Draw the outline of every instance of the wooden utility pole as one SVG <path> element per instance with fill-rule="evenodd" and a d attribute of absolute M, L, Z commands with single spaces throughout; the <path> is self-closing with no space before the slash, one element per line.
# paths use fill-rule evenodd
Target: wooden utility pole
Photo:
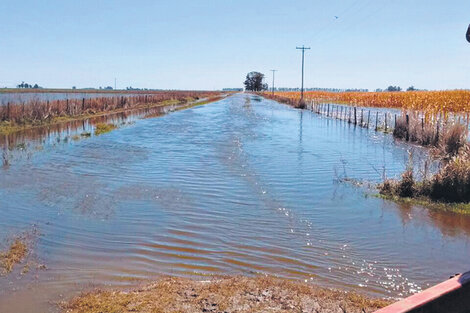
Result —
<path fill-rule="evenodd" d="M 302 73 L 301 90 L 301 100 L 303 99 L 304 83 L 304 54 L 305 50 L 309 50 L 311 48 L 309 47 L 304 47 L 304 45 L 301 47 L 296 47 L 296 49 L 302 50 Z"/>
<path fill-rule="evenodd" d="M 470 24 L 469 26 L 466 33 L 466 38 L 469 43 L 470 41 Z"/>
<path fill-rule="evenodd" d="M 274 72 L 273 73 L 272 82 L 272 94 L 274 97 L 274 86 L 275 76 L 275 72 L 278 71 L 274 69 L 270 71 Z"/>

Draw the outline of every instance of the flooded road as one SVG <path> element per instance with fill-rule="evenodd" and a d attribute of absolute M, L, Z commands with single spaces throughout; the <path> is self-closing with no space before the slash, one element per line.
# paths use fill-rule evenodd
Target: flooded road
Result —
<path fill-rule="evenodd" d="M 470 261 L 470 218 L 400 205 L 374 197 L 366 189 L 338 181 L 342 178 L 379 182 L 384 172 L 389 177 L 397 176 L 405 168 L 410 147 L 386 135 L 283 105 L 251 95 L 238 94 L 220 101 L 154 118 L 143 119 L 104 135 L 47 147 L 0 169 L 0 240 L 34 227 L 38 232 L 33 255 L 48 268 L 24 274 L 16 273 L 0 278 L 0 312 L 17 312 L 31 309 L 52 310 L 54 302 L 93 285 L 128 286 L 164 275 L 196 277 L 224 274 L 254 275 L 259 273 L 309 281 L 324 286 L 355 290 L 368 295 L 401 297 L 446 279 L 452 274 L 469 270 Z"/>

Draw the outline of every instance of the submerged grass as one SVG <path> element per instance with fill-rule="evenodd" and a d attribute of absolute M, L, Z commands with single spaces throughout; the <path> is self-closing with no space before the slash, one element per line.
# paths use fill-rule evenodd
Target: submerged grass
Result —
<path fill-rule="evenodd" d="M 95 125 L 95 130 L 94 134 L 96 135 L 100 135 L 106 133 L 107 133 L 117 128 L 118 127 L 113 124 L 99 123 Z"/>
<path fill-rule="evenodd" d="M 95 313 L 102 312 L 232 312 L 352 312 L 372 312 L 389 304 L 388 300 L 367 298 L 359 294 L 321 288 L 311 284 L 264 276 L 251 278 L 238 276 L 230 277 L 214 278 L 208 281 L 198 281 L 181 278 L 165 278 L 145 287 L 127 291 L 97 290 L 83 294 L 61 305 L 64 312 L 76 313 L 83 312 Z"/>
<path fill-rule="evenodd" d="M 390 194 L 381 194 L 375 195 L 380 198 L 398 203 L 409 204 L 423 207 L 428 209 L 449 212 L 466 215 L 470 215 L 470 203 L 453 203 L 434 201 L 427 197 L 402 197 Z"/>
<path fill-rule="evenodd" d="M 7 274 L 12 271 L 14 266 L 24 260 L 28 252 L 28 248 L 26 243 L 24 239 L 20 238 L 16 238 L 5 252 L 0 252 L 0 267 L 2 274 Z"/>

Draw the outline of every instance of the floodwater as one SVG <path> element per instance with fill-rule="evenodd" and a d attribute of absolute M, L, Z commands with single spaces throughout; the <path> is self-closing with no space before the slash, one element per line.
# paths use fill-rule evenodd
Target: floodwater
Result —
<path fill-rule="evenodd" d="M 410 148 L 417 155 L 426 151 L 393 140 L 391 136 L 321 116 L 306 110 L 297 110 L 273 101 L 246 94 L 237 94 L 220 101 L 154 118 L 138 119 L 110 133 L 77 141 L 65 141 L 36 150 L 26 157 L 15 158 L 0 170 L 0 239 L 5 240 L 16 234 L 33 228 L 37 230 L 33 253 L 37 262 L 47 266 L 47 270 L 32 270 L 24 276 L 16 272 L 0 279 L 0 312 L 51 311 L 57 302 L 92 286 L 128 287 L 163 275 L 172 275 L 201 278 L 208 275 L 240 274 L 245 275 L 268 274 L 309 281 L 323 286 L 354 290 L 372 296 L 403 297 L 446 279 L 452 274 L 469 270 L 470 256 L 470 217 L 400 205 L 373 196 L 374 191 L 340 180 L 346 178 L 372 182 L 380 181 L 384 172 L 389 177 L 397 176 L 406 166 Z"/>

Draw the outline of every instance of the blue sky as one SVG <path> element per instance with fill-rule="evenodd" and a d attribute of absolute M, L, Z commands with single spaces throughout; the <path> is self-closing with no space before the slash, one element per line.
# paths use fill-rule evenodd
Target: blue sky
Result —
<path fill-rule="evenodd" d="M 13 86 L 22 81 L 39 84 L 46 87 L 93 87 L 113 85 L 116 76 L 118 89 L 126 86 L 171 89 L 216 89 L 226 87 L 241 87 L 246 73 L 255 70 L 265 73 L 270 83 L 271 69 L 277 69 L 276 86 L 296 87 L 300 85 L 300 53 L 294 47 L 304 44 L 313 48 L 306 52 L 305 87 L 365 88 L 372 89 L 396 85 L 430 89 L 470 88 L 470 43 L 465 42 L 465 32 L 470 22 L 470 1 L 357 0 L 299 1 L 260 0 L 242 1 L 110 1 L 24 0 L 20 1 L 0 0 L 0 86 Z"/>

